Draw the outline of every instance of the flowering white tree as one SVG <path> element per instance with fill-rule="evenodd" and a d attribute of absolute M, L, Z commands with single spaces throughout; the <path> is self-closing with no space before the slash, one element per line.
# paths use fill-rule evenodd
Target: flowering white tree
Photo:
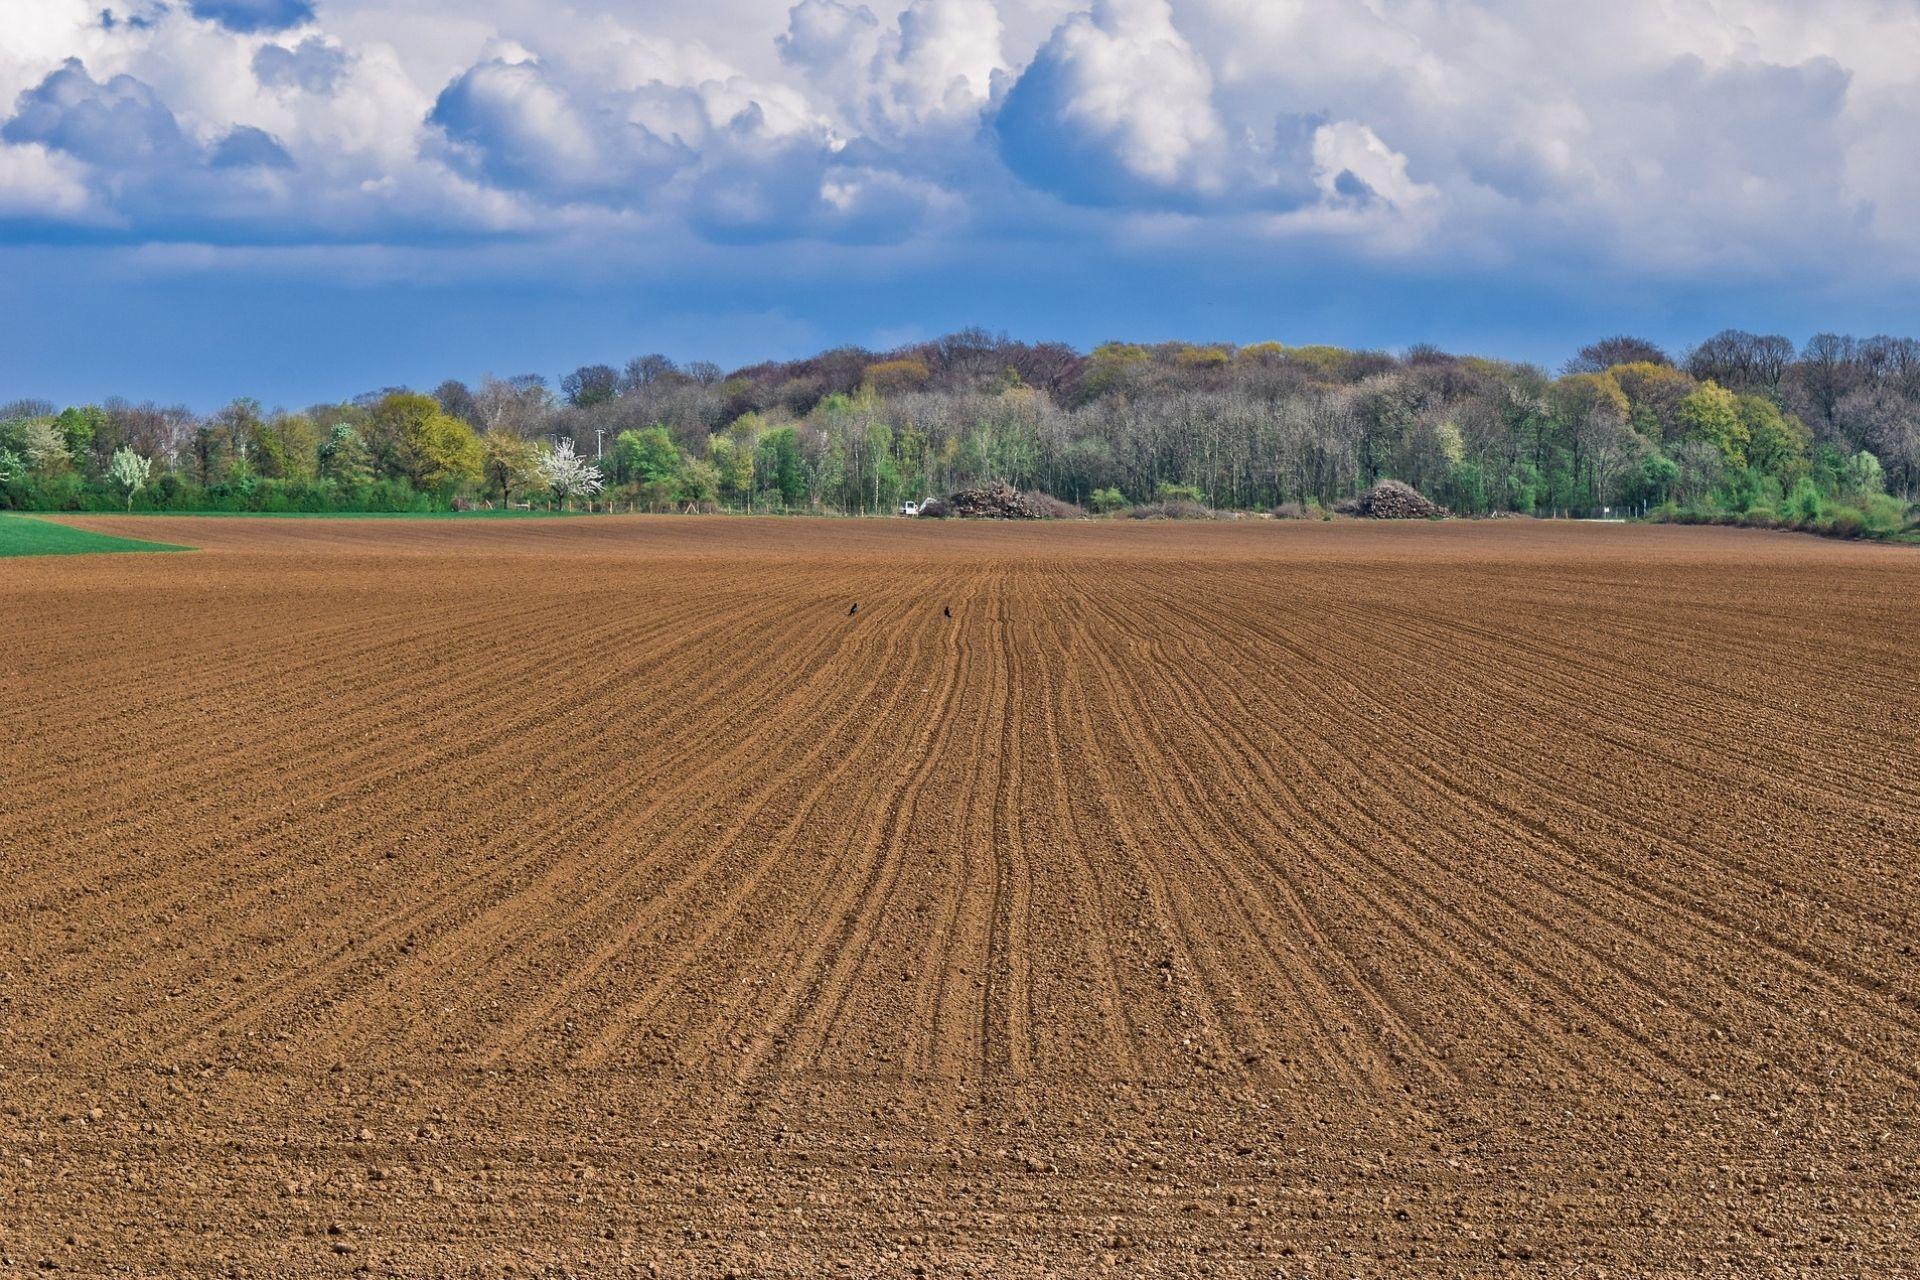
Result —
<path fill-rule="evenodd" d="M 576 454 L 572 441 L 562 438 L 551 448 L 542 452 L 538 465 L 540 473 L 549 489 L 561 497 L 564 509 L 573 498 L 588 497 L 601 491 L 604 478 L 599 468 Z"/>
<path fill-rule="evenodd" d="M 130 512 L 134 494 L 147 483 L 151 473 L 152 459 L 137 454 L 129 448 L 122 446 L 114 454 L 108 468 L 108 477 L 125 491 L 128 512 Z"/>
<path fill-rule="evenodd" d="M 70 455 L 64 435 L 49 422 L 31 422 L 22 431 L 21 443 L 29 466 L 36 471 L 47 470 L 68 459 Z"/>

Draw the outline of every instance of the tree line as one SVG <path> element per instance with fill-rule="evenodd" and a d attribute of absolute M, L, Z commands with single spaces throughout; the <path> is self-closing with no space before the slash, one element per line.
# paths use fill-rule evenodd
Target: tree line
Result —
<path fill-rule="evenodd" d="M 347 403 L 271 412 L 244 398 L 210 414 L 121 400 L 64 408 L 25 399 L 0 407 L 0 506 L 34 509 L 397 511 L 477 504 L 608 510 L 721 510 L 863 514 L 995 479 L 1100 511 L 1174 499 L 1221 509 L 1324 508 L 1387 477 L 1405 481 L 1462 514 L 1628 511 L 1879 533 L 1903 528 L 1920 485 L 1920 341 L 1820 334 L 1799 348 L 1783 337 L 1728 330 L 1676 358 L 1645 339 L 1614 337 L 1587 346 L 1561 370 L 1417 347 L 1399 355 L 1326 346 L 1107 343 L 1089 352 L 970 331 L 880 354 L 854 347 L 733 370 L 645 355 L 623 366 L 583 365 L 553 384 L 536 375 L 370 393 Z"/>

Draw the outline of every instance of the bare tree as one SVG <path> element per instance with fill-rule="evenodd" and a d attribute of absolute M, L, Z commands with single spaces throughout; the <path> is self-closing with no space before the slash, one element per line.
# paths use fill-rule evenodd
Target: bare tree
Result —
<path fill-rule="evenodd" d="M 1777 393 L 1782 377 L 1794 359 L 1794 347 L 1789 339 L 1778 335 L 1757 335 L 1737 330 L 1725 330 L 1704 342 L 1688 355 L 1686 371 L 1701 382 L 1710 379 L 1736 392 Z"/>
<path fill-rule="evenodd" d="M 1663 349 L 1651 341 L 1628 335 L 1616 335 L 1585 346 L 1564 367 L 1564 373 L 1601 373 L 1620 365 L 1638 364 L 1671 365 L 1672 360 Z"/>
<path fill-rule="evenodd" d="M 433 393 L 434 398 L 448 415 L 466 422 L 470 425 L 476 425 L 480 417 L 480 411 L 473 394 L 463 381 L 450 379 L 441 383 Z"/>
<path fill-rule="evenodd" d="M 564 376 L 561 383 L 562 394 L 570 405 L 586 408 L 612 401 L 619 390 L 620 376 L 612 367 L 602 364 L 583 366 Z"/>
<path fill-rule="evenodd" d="M 536 375 L 523 375 L 509 379 L 485 378 L 475 398 L 474 410 L 480 420 L 472 424 L 486 430 L 504 429 L 529 437 L 542 433 L 553 408 L 553 399 L 543 380 Z"/>

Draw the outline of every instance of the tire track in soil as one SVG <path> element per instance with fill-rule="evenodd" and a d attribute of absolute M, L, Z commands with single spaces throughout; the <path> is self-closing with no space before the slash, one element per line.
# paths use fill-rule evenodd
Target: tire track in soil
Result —
<path fill-rule="evenodd" d="M 1000 730 L 995 783 L 989 808 L 989 845 L 993 860 L 979 1029 L 976 1047 L 982 1079 L 1023 1079 L 1031 1073 L 1031 983 L 1026 971 L 1031 902 L 1030 869 L 1026 861 L 1021 809 L 1020 662 L 1010 640 L 1013 613 L 1018 606 L 1005 594 L 990 614 L 998 659 L 995 667 L 1006 674 L 999 686 L 1000 701 L 993 711 Z"/>
<path fill-rule="evenodd" d="M 1290 961 L 1274 952 L 1273 939 L 1287 933 L 1269 933 L 1253 923 L 1246 904 L 1260 911 L 1294 915 L 1295 926 L 1316 943 L 1327 937 L 1309 914 L 1276 907 L 1272 889 L 1256 886 L 1233 867 L 1234 860 L 1211 857 L 1203 851 L 1250 820 L 1263 827 L 1263 840 L 1298 845 L 1301 833 L 1288 832 L 1265 818 L 1259 806 L 1222 805 L 1194 775 L 1181 750 L 1160 748 L 1147 739 L 1138 739 L 1138 754 L 1152 758 L 1147 777 L 1177 779 L 1179 795 L 1156 806 L 1169 814 L 1207 814 L 1209 821 L 1185 824 L 1191 846 L 1212 869 L 1230 902 L 1237 903 L 1249 937 L 1266 951 L 1274 975 L 1296 993 L 1304 1007 L 1314 1010 L 1326 1044 L 1343 1043 L 1344 1052 L 1323 1061 L 1344 1074 L 1350 1087 L 1373 1088 L 1398 1078 L 1402 1061 L 1445 1078 L 1450 1070 L 1398 1011 L 1332 947 Z M 1120 636 L 1152 634 L 1148 616 L 1118 609 L 1096 591 L 1087 591 L 1102 630 Z M 1153 700 L 1144 691 L 1134 698 L 1164 707 L 1201 704 L 1212 692 L 1189 680 L 1178 661 L 1156 666 L 1178 686 L 1179 698 Z M 1273 869 L 1283 903 L 1300 902 L 1298 894 L 1255 842 L 1239 839 L 1241 860 Z M 1190 751 L 1214 751 L 1210 738 L 1222 731 L 1218 724 L 1189 724 L 1180 741 Z M 1245 773 L 1250 756 L 1243 752 L 1238 762 L 1224 769 L 1219 776 L 1233 778 Z M 1290 811 L 1303 815 L 1311 811 L 1297 802 Z M 1359 1075 L 1351 1074 L 1352 1059 L 1360 1063 Z M 1277 790 L 1284 786 L 1278 779 L 1267 779 Z M 1326 966 L 1332 965 L 1336 977 L 1329 979 Z M 1383 1033 L 1393 1045 L 1379 1042 Z"/>
<path fill-rule="evenodd" d="M 844 1025 L 843 1010 L 855 985 L 872 965 L 872 953 L 879 941 L 877 922 L 887 914 L 908 857 L 921 797 L 941 758 L 939 751 L 965 671 L 961 665 L 943 662 L 930 711 L 906 722 L 909 746 L 875 764 L 874 783 L 851 807 L 856 812 L 872 812 L 859 837 L 843 845 L 846 861 L 831 863 L 828 884 L 839 879 L 846 889 L 803 918 L 812 923 L 813 942 L 803 946 L 793 937 L 775 951 L 784 958 L 799 957 L 793 971 L 803 979 L 777 1001 L 774 1014 L 746 1033 L 755 1048 L 744 1055 L 735 1077 L 741 1083 L 760 1075 L 820 1069 L 831 1036 Z M 940 620 L 924 602 L 925 635 L 945 634 Z M 876 724 L 890 730 L 904 722 L 893 714 L 876 716 Z M 904 772 L 907 780 L 893 787 L 878 781 Z M 819 922 L 831 920 L 831 929 L 819 930 Z"/>
<path fill-rule="evenodd" d="M 1209 937 L 1215 947 L 1226 941 L 1218 912 L 1210 912 L 1195 895 L 1208 891 L 1201 884 L 1212 884 L 1236 929 L 1236 951 L 1266 955 L 1265 985 L 1291 990 L 1325 1031 L 1335 1028 L 1324 1038 L 1311 1038 L 1323 1071 L 1351 1088 L 1366 1089 L 1386 1065 L 1362 1040 L 1357 1046 L 1338 1045 L 1342 1032 L 1358 1033 L 1343 1013 L 1328 1015 L 1339 1002 L 1309 997 L 1313 970 L 1293 971 L 1274 954 L 1268 933 L 1252 921 L 1244 886 L 1236 886 L 1208 850 L 1216 838 L 1189 817 L 1200 801 L 1187 787 L 1175 792 L 1159 780 L 1181 776 L 1174 753 L 1159 746 L 1135 709 L 1148 697 L 1143 687 L 1128 682 L 1129 661 L 1114 657 L 1096 638 L 1089 641 L 1112 717 L 1134 761 L 1147 764 L 1137 776 L 1151 796 L 1152 807 L 1180 838 L 1179 857 L 1168 859 L 1169 873 L 1160 882 L 1186 922 L 1180 930 L 1188 938 Z M 1237 1058 L 1244 1063 L 1250 1053 L 1278 1061 L 1294 1061 L 1305 1051 L 1274 1039 L 1267 1018 L 1246 1008 L 1249 996 L 1231 958 L 1215 958 L 1209 949 L 1188 952 L 1214 1009 L 1230 1011 L 1216 1036 L 1180 1038 L 1191 1062 L 1210 1067 Z M 1090 631 L 1124 636 L 1138 634 L 1128 623 L 1097 604 L 1088 606 L 1100 622 Z M 1200 866 L 1208 870 L 1204 882 L 1194 882 L 1185 873 Z M 1141 847 L 1146 858 L 1158 856 L 1151 840 Z M 1111 794 L 1126 797 L 1128 788 L 1118 787 Z M 1082 592 L 1082 600 L 1099 599 L 1096 593 Z"/>
<path fill-rule="evenodd" d="M 802 914 L 801 920 L 835 920 L 839 943 L 824 947 L 817 936 L 804 949 L 791 981 L 776 995 L 772 1010 L 758 1013 L 760 1052 L 748 1055 L 736 1077 L 742 1081 L 759 1070 L 793 1070 L 789 1036 L 801 1032 L 807 1011 L 840 998 L 874 938 L 858 924 L 872 908 L 875 919 L 886 910 L 920 795 L 938 758 L 928 746 L 918 748 L 919 760 L 905 785 L 893 790 L 859 860 L 830 868 L 845 871 L 850 884 L 818 909 Z M 996 575 L 962 606 L 967 618 L 997 616 L 1003 584 Z M 956 671 L 948 671 L 943 679 L 942 706 L 960 691 Z M 898 833 L 888 838 L 885 826 L 904 814 Z M 835 965 L 857 946 L 854 964 Z M 816 1055 L 821 1044 L 817 1031 L 808 1045 Z M 937 725 L 929 722 L 922 736 L 928 743 Z M 873 852 L 875 843 L 885 844 L 884 855 Z M 979 630 L 970 626 L 969 639 Z"/>
<path fill-rule="evenodd" d="M 862 752 L 900 721 L 898 709 L 911 699 L 915 677 L 909 662 L 885 703 L 873 703 L 872 689 L 848 702 L 851 720 L 864 713 L 865 731 L 807 798 L 792 820 L 768 843 L 772 852 L 718 909 L 706 911 L 703 923 L 632 1004 L 622 1011 L 619 1025 L 596 1040 L 581 1059 L 590 1066 L 604 1060 L 613 1047 L 646 1021 L 673 985 L 695 986 L 682 977 L 739 918 L 743 907 L 788 852 L 789 841 L 810 825 L 832 821 L 820 812 L 831 800 L 834 787 L 848 775 L 870 765 Z M 798 894 L 804 904 L 790 914 L 790 931 L 767 938 L 753 938 L 753 958 L 770 966 L 790 966 L 807 951 L 801 939 L 815 935 L 839 862 L 822 858 L 815 875 Z M 744 988 L 708 1021 L 714 1026 L 731 1028 L 731 1039 L 755 1048 L 737 1070 L 741 1077 L 782 1070 L 792 1051 L 783 1047 L 792 1037 L 785 1025 L 742 1026 L 746 1006 L 759 992 Z M 962 673 L 951 664 L 943 664 L 941 691 L 934 696 L 932 711 L 918 720 L 924 727 L 916 778 L 928 771 L 935 756 L 931 748 Z M 914 782 L 891 795 L 883 810 L 895 839 L 912 820 Z M 872 767 L 853 809 L 864 809 L 876 793 L 886 768 Z M 840 931 L 842 944 L 860 932 L 843 919 Z M 837 946 L 822 949 L 839 963 L 846 955 Z M 862 861 L 846 865 L 868 866 L 872 859 L 871 847 Z M 919 649 L 910 640 L 905 651 L 909 658 Z M 889 649 L 897 645 L 897 636 L 889 631 Z M 919 620 L 929 634 L 934 625 L 924 618 Z M 869 903 L 862 897 L 858 910 L 863 915 Z"/>

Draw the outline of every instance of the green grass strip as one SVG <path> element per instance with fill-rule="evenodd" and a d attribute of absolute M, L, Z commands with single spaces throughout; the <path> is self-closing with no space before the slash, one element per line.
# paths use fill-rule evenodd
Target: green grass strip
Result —
<path fill-rule="evenodd" d="M 184 551 L 190 548 L 155 542 L 123 538 L 89 531 L 27 516 L 0 514 L 0 558 L 103 553 Z"/>
<path fill-rule="evenodd" d="M 535 510 L 418 511 L 291 511 L 213 510 L 137 510 L 129 513 L 132 518 L 177 518 L 328 520 L 508 520 L 580 518 L 596 513 Z M 101 511 L 69 513 L 120 517 L 119 512 Z"/>

